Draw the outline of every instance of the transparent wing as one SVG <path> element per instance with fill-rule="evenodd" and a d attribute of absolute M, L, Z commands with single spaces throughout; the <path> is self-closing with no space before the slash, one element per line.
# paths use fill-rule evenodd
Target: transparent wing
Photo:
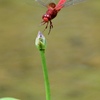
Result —
<path fill-rule="evenodd" d="M 47 7 L 47 3 L 41 0 L 34 0 L 36 1 L 43 6 Z"/>
<path fill-rule="evenodd" d="M 48 4 L 52 2 L 55 2 L 55 0 L 34 0 L 36 1 L 40 4 L 45 7 L 47 7 Z"/>
<path fill-rule="evenodd" d="M 54 2 L 55 4 L 55 0 L 19 0 L 17 1 L 21 1 L 29 5 L 33 6 L 34 2 L 36 2 L 40 4 L 42 6 L 47 7 L 49 3 Z"/>
<path fill-rule="evenodd" d="M 62 6 L 66 7 L 77 4 L 81 2 L 85 1 L 87 0 L 66 0 L 66 4 L 65 2 Z M 45 7 L 47 7 L 47 5 L 51 2 L 55 2 L 53 3 L 57 2 L 56 3 L 60 1 L 58 0 L 34 0 L 36 1 L 40 4 Z"/>
<path fill-rule="evenodd" d="M 67 0 L 65 4 L 64 3 L 64 7 L 66 7 L 77 4 L 81 2 L 82 2 L 87 0 Z"/>

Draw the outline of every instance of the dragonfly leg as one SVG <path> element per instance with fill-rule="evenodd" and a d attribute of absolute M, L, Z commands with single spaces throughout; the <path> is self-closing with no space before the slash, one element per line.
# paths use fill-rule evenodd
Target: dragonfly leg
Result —
<path fill-rule="evenodd" d="M 45 31 L 48 27 L 48 21 L 44 30 Z"/>
<path fill-rule="evenodd" d="M 47 34 L 50 34 L 52 27 L 53 29 L 53 25 L 50 19 L 50 24 L 49 33 Z"/>
<path fill-rule="evenodd" d="M 46 24 L 45 29 L 44 28 L 43 32 L 48 28 L 48 24 L 49 22 L 42 21 L 40 25 L 42 25 Z"/>
<path fill-rule="evenodd" d="M 50 23 L 50 27 L 53 28 L 53 25 L 51 20 Z"/>
<path fill-rule="evenodd" d="M 43 25 L 47 22 L 42 21 L 40 25 Z"/>
<path fill-rule="evenodd" d="M 46 30 L 48 27 L 48 21 L 47 24 L 45 28 Z"/>

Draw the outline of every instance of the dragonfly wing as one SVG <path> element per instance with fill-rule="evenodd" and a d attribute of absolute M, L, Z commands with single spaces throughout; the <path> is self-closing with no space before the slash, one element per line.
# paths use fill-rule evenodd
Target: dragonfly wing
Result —
<path fill-rule="evenodd" d="M 64 7 L 66 7 L 77 4 L 81 2 L 85 1 L 87 0 L 68 0 L 64 5 Z"/>
<path fill-rule="evenodd" d="M 55 9 L 59 11 L 60 9 L 64 7 L 64 5 L 66 2 L 66 0 L 60 0 L 56 6 Z"/>
<path fill-rule="evenodd" d="M 45 7 L 47 7 L 47 3 L 46 3 L 41 0 L 36 0 L 38 3 Z"/>

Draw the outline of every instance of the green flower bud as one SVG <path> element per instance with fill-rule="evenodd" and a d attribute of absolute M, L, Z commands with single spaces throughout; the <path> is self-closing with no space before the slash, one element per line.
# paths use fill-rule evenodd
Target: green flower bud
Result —
<path fill-rule="evenodd" d="M 46 47 L 46 40 L 42 33 L 39 31 L 35 41 L 35 44 L 40 51 L 43 50 L 44 51 Z"/>

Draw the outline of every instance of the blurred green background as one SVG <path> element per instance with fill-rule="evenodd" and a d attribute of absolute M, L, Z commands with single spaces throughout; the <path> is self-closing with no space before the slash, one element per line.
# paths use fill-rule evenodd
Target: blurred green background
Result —
<path fill-rule="evenodd" d="M 45 31 L 44 34 L 47 40 L 47 46 L 46 53 L 49 76 L 51 88 L 52 100 L 100 100 L 100 0 L 87 0 L 87 2 L 81 3 L 75 6 L 68 7 L 61 10 L 58 15 L 53 21 L 54 28 L 53 28 L 49 36 L 48 34 L 48 30 Z M 35 39 L 39 30 L 42 31 L 46 25 L 40 26 L 39 25 L 42 20 L 41 18 L 47 9 L 43 7 L 33 0 L 0 0 L 0 97 L 4 97 L 8 96 L 18 98 L 22 100 L 45 100 L 45 93 L 43 75 L 40 56 L 38 51 L 34 44 Z"/>

